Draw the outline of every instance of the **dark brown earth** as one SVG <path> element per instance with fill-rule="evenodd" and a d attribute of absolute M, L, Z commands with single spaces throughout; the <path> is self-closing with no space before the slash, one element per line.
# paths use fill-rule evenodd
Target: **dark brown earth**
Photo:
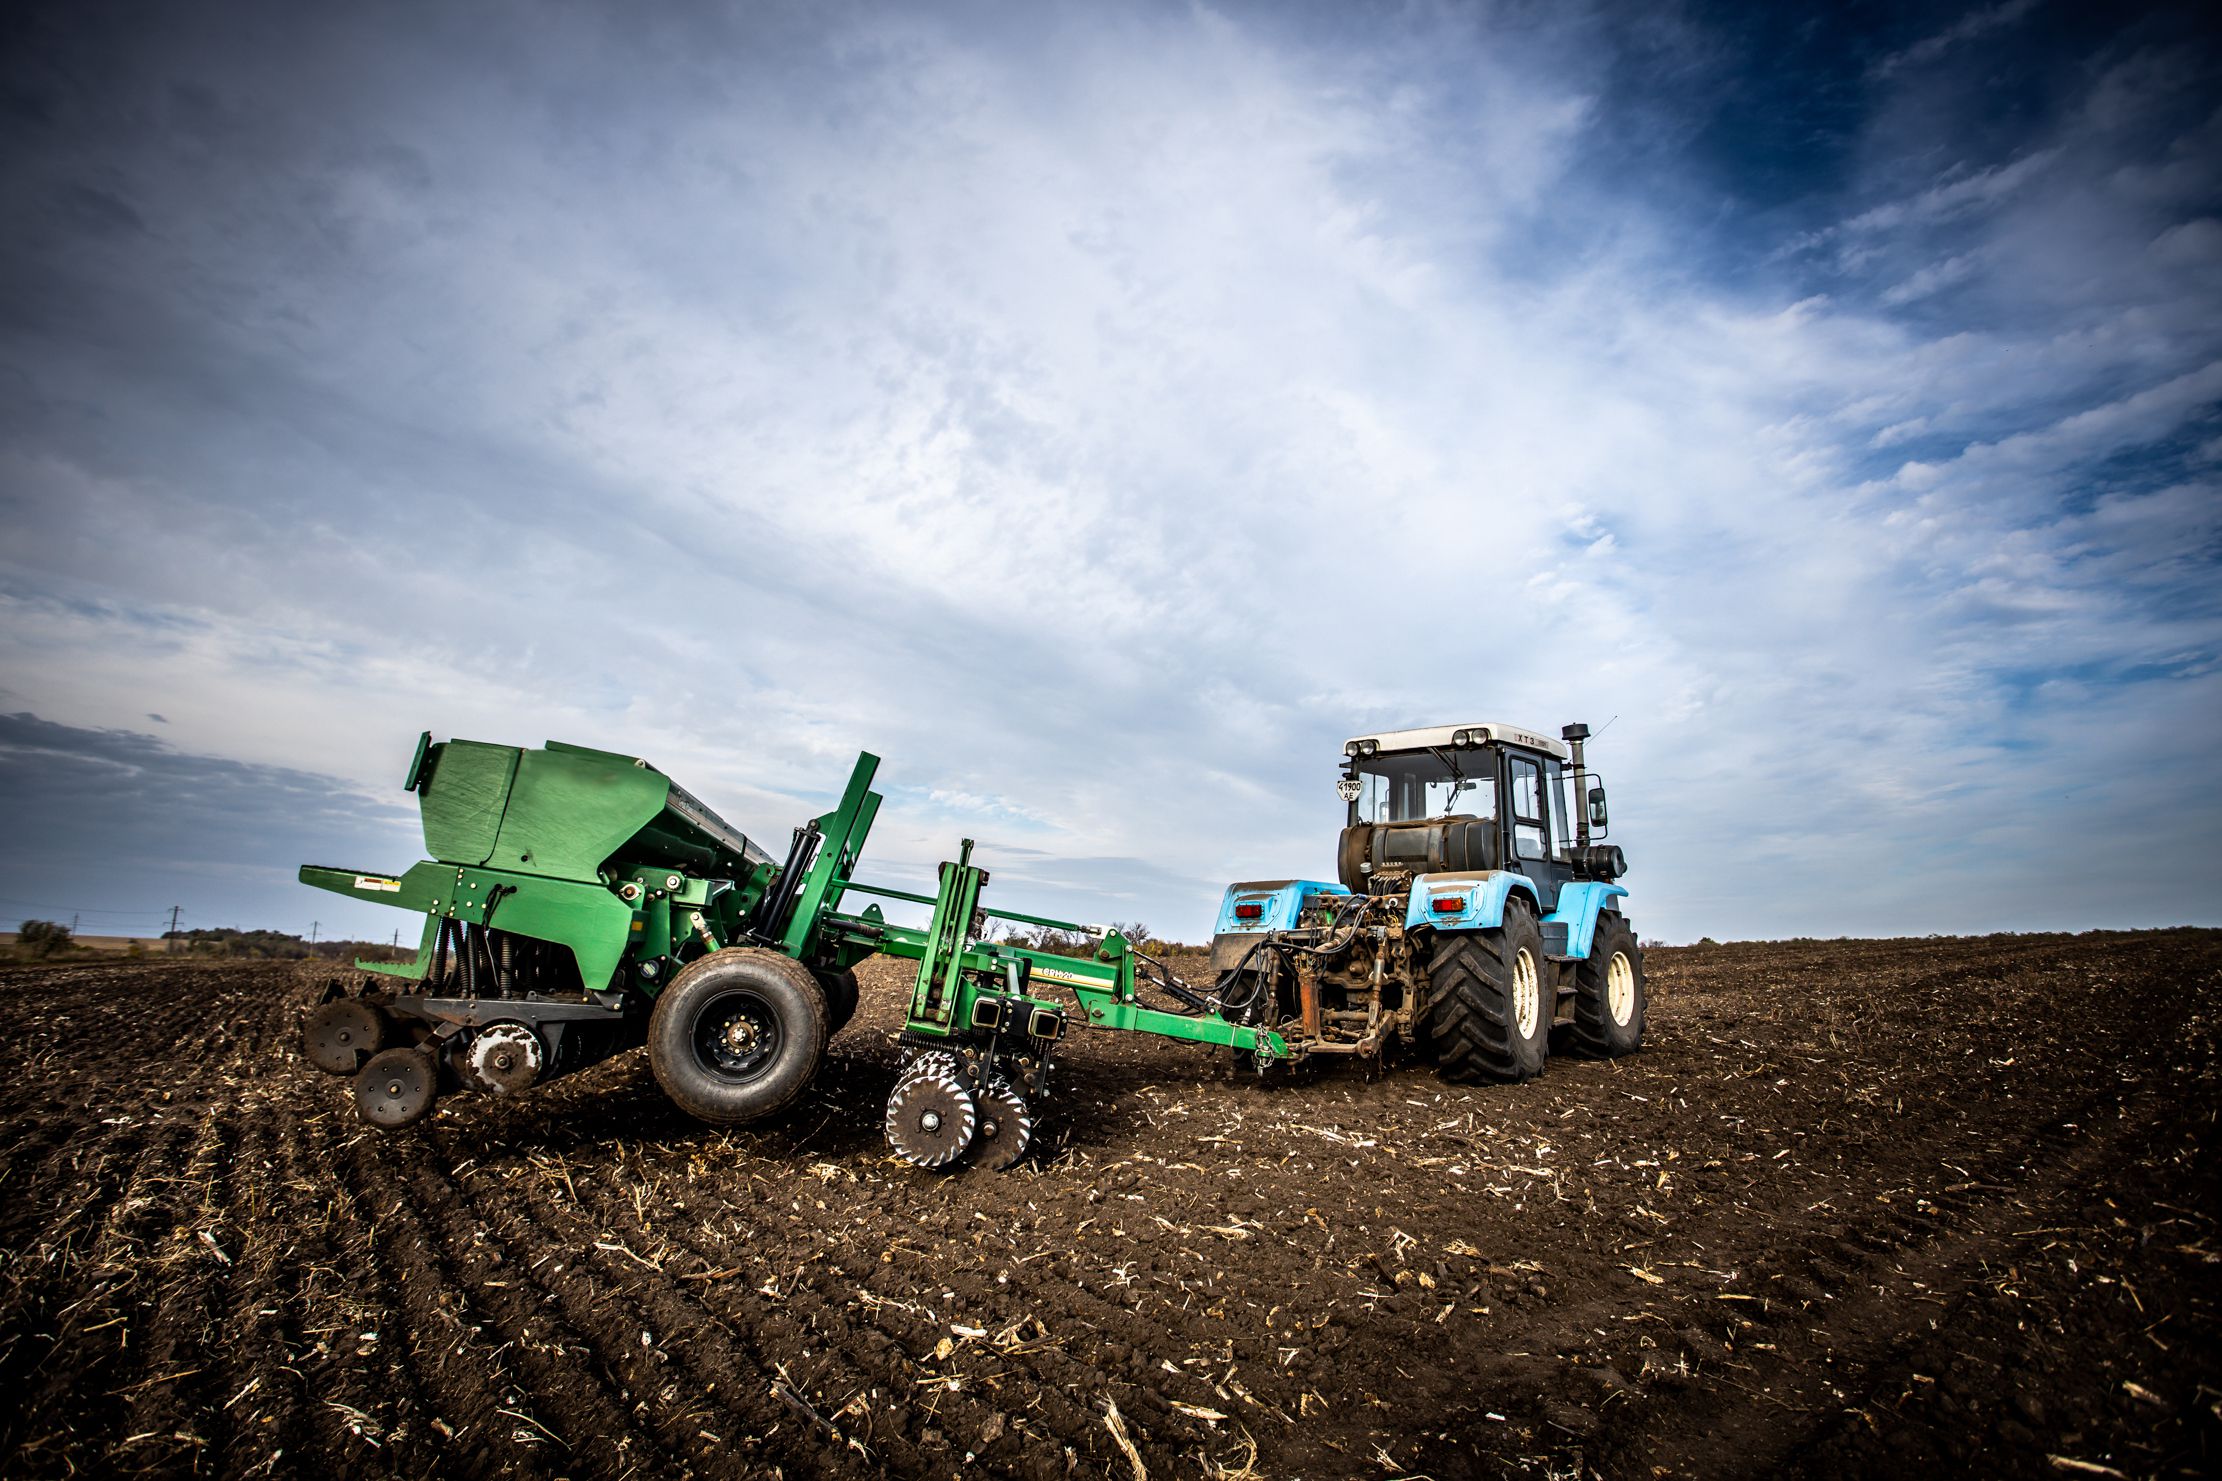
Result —
<path fill-rule="evenodd" d="M 1271 1089 L 1233 1080 L 1200 1050 L 1097 1031 L 1071 1041 L 1059 1104 L 1062 1139 L 1029 1171 L 935 1177 L 890 1160 L 878 1136 L 903 967 L 868 964 L 865 1007 L 800 1110 L 775 1126 L 720 1134 L 670 1110 L 637 1053 L 515 1101 L 457 1097 L 424 1129 L 386 1136 L 356 1124 L 342 1083 L 296 1057 L 293 1024 L 317 977 L 287 966 L 110 962 L 0 971 L 0 1470 L 10 1474 L 1032 1476 L 1902 1475 L 1934 1468 L 2002 1475 L 2214 1475 L 2222 1448 L 2222 1265 L 2216 1145 L 2222 932 L 1754 944 L 1653 951 L 1650 1044 L 1620 1063 L 1561 1061 L 1525 1088 L 1453 1089 L 1416 1066 L 1373 1081 L 1351 1070 Z"/>

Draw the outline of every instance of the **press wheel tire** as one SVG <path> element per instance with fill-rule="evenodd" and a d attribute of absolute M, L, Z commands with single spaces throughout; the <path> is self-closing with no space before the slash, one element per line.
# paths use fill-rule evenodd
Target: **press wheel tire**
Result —
<path fill-rule="evenodd" d="M 398 1130 L 424 1119 L 434 1109 L 439 1089 L 439 1071 L 431 1055 L 416 1048 L 394 1048 L 373 1055 L 356 1076 L 353 1090 L 358 1114 L 365 1123 L 387 1130 Z"/>
<path fill-rule="evenodd" d="M 1571 1043 L 1581 1053 L 1597 1057 L 1616 1057 L 1632 1053 L 1640 1046 L 1644 1030 L 1647 1000 L 1641 952 L 1634 932 L 1617 912 L 1605 912 L 1599 919 L 1590 955 L 1577 967 Z"/>
<path fill-rule="evenodd" d="M 859 985 L 853 969 L 819 970 L 813 974 L 825 996 L 828 1012 L 828 1037 L 838 1033 L 852 1020 L 859 1001 Z"/>
<path fill-rule="evenodd" d="M 1516 897 L 1507 901 L 1499 930 L 1438 933 L 1430 962 L 1430 993 L 1424 1029 L 1443 1077 L 1454 1082 L 1519 1083 L 1541 1074 L 1546 1061 L 1554 991 L 1551 965 L 1544 956 L 1541 934 L 1529 908 Z"/>
<path fill-rule="evenodd" d="M 654 1075 L 670 1099 L 689 1114 L 712 1124 L 738 1124 L 770 1116 L 792 1104 L 815 1077 L 830 1033 L 827 997 L 813 974 L 800 963 L 777 953 L 756 948 L 728 947 L 695 960 L 675 975 L 656 999 L 648 1030 L 648 1055 Z"/>
<path fill-rule="evenodd" d="M 367 1057 L 377 1054 L 389 1038 L 387 1022 L 375 1008 L 359 999 L 339 998 L 310 1010 L 303 1021 L 303 1049 L 306 1058 L 318 1069 L 334 1075 L 354 1075 Z"/>

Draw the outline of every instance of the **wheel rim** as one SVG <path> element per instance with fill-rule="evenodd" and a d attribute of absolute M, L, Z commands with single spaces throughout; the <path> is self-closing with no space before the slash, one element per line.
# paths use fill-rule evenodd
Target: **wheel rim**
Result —
<path fill-rule="evenodd" d="M 1513 1005 L 1519 1032 L 1523 1039 L 1534 1035 L 1540 1015 L 1540 997 L 1537 968 L 1532 953 L 1524 947 L 1517 951 L 1513 965 Z"/>
<path fill-rule="evenodd" d="M 707 1001 L 696 1020 L 693 1042 L 696 1059 L 703 1069 L 727 1081 L 746 1082 L 760 1076 L 777 1056 L 783 1037 L 779 1019 L 769 1003 L 752 991 L 731 991 Z"/>
<path fill-rule="evenodd" d="M 1610 959 L 1607 976 L 1607 998 L 1609 1010 L 1614 1024 L 1624 1027 L 1631 1021 L 1635 999 L 1635 987 L 1633 966 L 1626 953 L 1616 951 Z"/>

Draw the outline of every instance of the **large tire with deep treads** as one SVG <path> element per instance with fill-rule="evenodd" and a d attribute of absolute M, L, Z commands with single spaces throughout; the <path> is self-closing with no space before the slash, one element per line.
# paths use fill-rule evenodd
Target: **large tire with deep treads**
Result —
<path fill-rule="evenodd" d="M 1553 992 L 1541 937 L 1531 910 L 1516 896 L 1506 902 L 1501 927 L 1497 930 L 1439 933 L 1432 952 L 1425 1032 L 1443 1077 L 1455 1082 L 1518 1083 L 1542 1074 L 1547 1054 Z"/>
<path fill-rule="evenodd" d="M 683 967 L 658 996 L 649 1023 L 647 1044 L 652 1072 L 668 1096 L 687 1113 L 712 1124 L 738 1124 L 774 1114 L 796 1101 L 817 1073 L 830 1034 L 827 995 L 807 967 L 774 951 L 728 946 Z"/>
<path fill-rule="evenodd" d="M 1576 967 L 1572 1025 L 1567 1036 L 1570 1048 L 1592 1057 L 1616 1057 L 1634 1052 L 1640 1045 L 1644 1031 L 1647 1000 L 1641 952 L 1635 934 L 1618 912 L 1606 911 L 1599 918 L 1590 954 Z"/>

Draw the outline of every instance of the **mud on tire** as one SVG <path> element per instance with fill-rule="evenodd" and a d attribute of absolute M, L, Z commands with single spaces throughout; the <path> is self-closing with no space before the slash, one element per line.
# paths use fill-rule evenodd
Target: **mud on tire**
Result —
<path fill-rule="evenodd" d="M 1616 1057 L 1634 1052 L 1641 1045 L 1647 1005 L 1642 955 L 1635 935 L 1619 912 L 1607 911 L 1600 915 L 1591 952 L 1576 968 L 1572 1023 L 1566 1039 L 1573 1051 L 1593 1057 Z"/>
<path fill-rule="evenodd" d="M 1506 902 L 1501 929 L 1490 931 L 1439 933 L 1429 962 L 1430 984 L 1424 1030 L 1444 1078 L 1456 1082 L 1518 1083 L 1538 1076 L 1544 1069 L 1554 995 L 1550 970 L 1532 911 L 1516 896 Z"/>
<path fill-rule="evenodd" d="M 815 1076 L 831 1032 L 826 994 L 807 967 L 776 952 L 729 946 L 686 965 L 658 995 L 648 1028 L 648 1055 L 656 1079 L 675 1104 L 697 1118 L 715 1124 L 737 1124 L 772 1115 L 793 1103 Z"/>

